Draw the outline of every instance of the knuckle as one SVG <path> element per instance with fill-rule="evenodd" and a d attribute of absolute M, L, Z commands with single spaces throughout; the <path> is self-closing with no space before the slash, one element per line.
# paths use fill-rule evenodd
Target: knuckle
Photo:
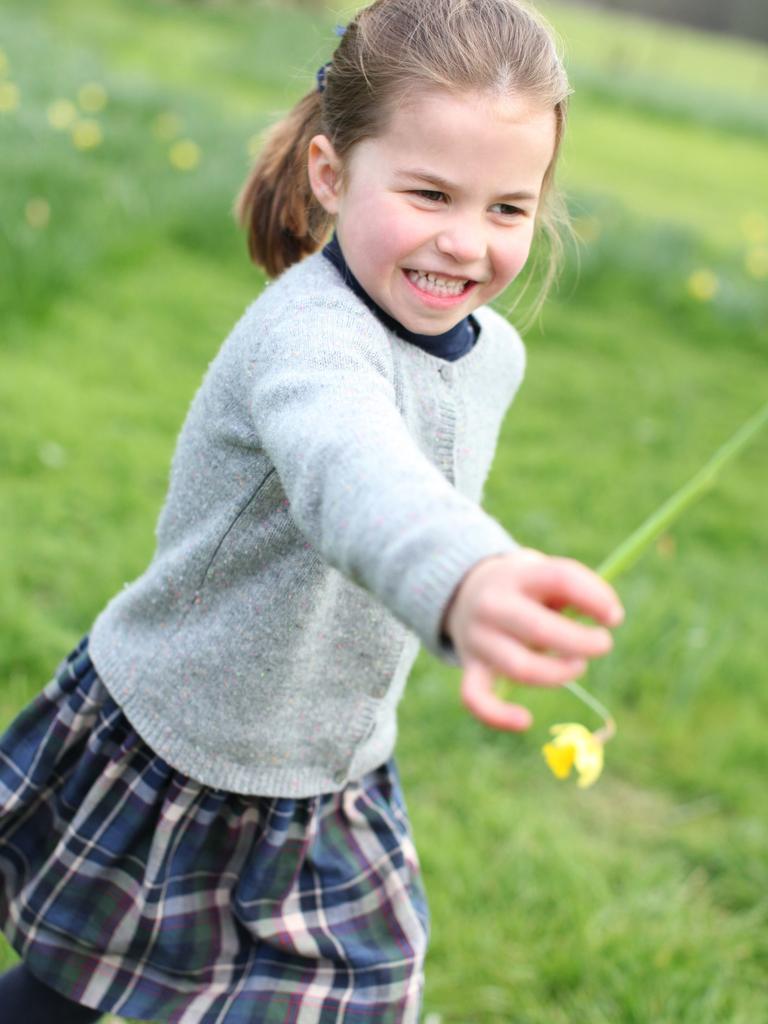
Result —
<path fill-rule="evenodd" d="M 570 652 L 573 657 L 590 654 L 596 650 L 599 645 L 597 638 L 589 628 L 580 624 L 568 622 L 568 629 L 567 636 L 569 643 Z"/>
<path fill-rule="evenodd" d="M 473 620 L 469 624 L 465 634 L 465 642 L 468 650 L 478 655 L 484 655 L 489 645 L 489 635 L 487 630 L 479 620 Z"/>
<path fill-rule="evenodd" d="M 534 682 L 536 674 L 535 667 L 535 657 L 523 648 L 513 648 L 506 651 L 502 668 L 507 678 L 523 682 Z"/>
<path fill-rule="evenodd" d="M 551 636 L 550 631 L 544 623 L 535 621 L 530 624 L 528 632 L 529 643 L 533 647 L 543 649 L 551 646 Z"/>
<path fill-rule="evenodd" d="M 479 596 L 475 606 L 475 613 L 478 620 L 486 622 L 495 622 L 499 617 L 499 603 L 496 595 L 492 592 L 486 590 Z"/>
<path fill-rule="evenodd" d="M 560 583 L 564 588 L 577 586 L 584 581 L 586 571 L 584 566 L 576 560 L 571 558 L 564 557 L 559 559 L 558 572 L 558 579 Z"/>
<path fill-rule="evenodd" d="M 548 560 L 544 576 L 544 581 L 546 586 L 553 590 L 557 591 L 561 590 L 568 579 L 570 575 L 566 558 L 554 557 Z"/>

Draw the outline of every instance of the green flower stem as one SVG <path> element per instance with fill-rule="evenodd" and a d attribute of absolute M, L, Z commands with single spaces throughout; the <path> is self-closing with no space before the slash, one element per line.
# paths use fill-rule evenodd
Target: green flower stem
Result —
<path fill-rule="evenodd" d="M 596 570 L 606 581 L 612 581 L 637 562 L 650 545 L 678 519 L 693 503 L 711 489 L 722 469 L 736 457 L 768 422 L 768 403 L 735 433 L 687 483 L 676 492 L 655 512 L 649 517 L 604 560 Z M 615 734 L 615 723 L 609 711 L 577 683 L 569 682 L 566 688 L 604 719 L 604 727 L 596 734 L 605 742 Z"/>
<path fill-rule="evenodd" d="M 612 581 L 637 562 L 648 547 L 697 500 L 713 486 L 721 470 L 738 455 L 768 421 L 768 402 L 758 413 L 744 424 L 729 441 L 725 443 L 695 475 L 646 520 L 606 558 L 596 570 L 606 581 Z"/>
<path fill-rule="evenodd" d="M 603 720 L 604 724 L 603 728 L 596 733 L 596 737 L 604 743 L 611 739 L 616 734 L 616 727 L 614 719 L 606 707 L 596 698 L 574 681 L 571 681 L 565 685 L 569 690 L 585 704 L 598 714 Z"/>

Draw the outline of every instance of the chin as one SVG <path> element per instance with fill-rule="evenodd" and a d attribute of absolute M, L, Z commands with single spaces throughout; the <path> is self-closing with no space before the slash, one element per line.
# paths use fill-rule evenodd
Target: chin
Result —
<path fill-rule="evenodd" d="M 413 333 L 428 336 L 437 336 L 445 333 L 453 329 L 461 320 L 458 320 L 444 325 L 437 326 L 433 324 L 426 325 L 409 328 Z"/>
<path fill-rule="evenodd" d="M 436 336 L 448 332 L 458 325 L 468 315 L 466 313 L 456 317 L 448 318 L 440 322 L 429 319 L 420 322 L 406 323 L 406 321 L 400 321 L 413 333 L 430 336 Z"/>

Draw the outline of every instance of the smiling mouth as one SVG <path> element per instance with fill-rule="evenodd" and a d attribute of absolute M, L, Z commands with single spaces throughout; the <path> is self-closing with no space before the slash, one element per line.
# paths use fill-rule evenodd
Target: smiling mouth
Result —
<path fill-rule="evenodd" d="M 450 298 L 461 296 L 476 282 L 472 280 L 446 276 L 412 269 L 405 272 L 410 282 L 423 291 L 434 296 Z"/>

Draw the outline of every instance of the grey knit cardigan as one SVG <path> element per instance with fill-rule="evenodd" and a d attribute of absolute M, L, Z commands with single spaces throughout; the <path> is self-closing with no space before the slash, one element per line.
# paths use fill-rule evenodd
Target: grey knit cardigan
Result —
<path fill-rule="evenodd" d="M 147 570 L 113 599 L 92 626 L 89 652 L 103 682 L 142 738 L 173 767 L 209 786 L 245 794 L 303 797 L 334 791 L 383 763 L 395 748 L 396 709 L 420 642 L 444 661 L 458 664 L 452 648 L 439 631 L 444 610 L 462 577 L 479 560 L 517 547 L 507 532 L 478 506 L 501 423 L 524 373 L 524 348 L 508 321 L 486 307 L 475 312 L 481 330 L 472 351 L 449 363 L 392 334 L 345 285 L 335 268 L 318 253 L 287 271 L 248 308 L 211 364 L 185 420 L 172 462 L 169 491 L 157 525 L 157 550 Z"/>

